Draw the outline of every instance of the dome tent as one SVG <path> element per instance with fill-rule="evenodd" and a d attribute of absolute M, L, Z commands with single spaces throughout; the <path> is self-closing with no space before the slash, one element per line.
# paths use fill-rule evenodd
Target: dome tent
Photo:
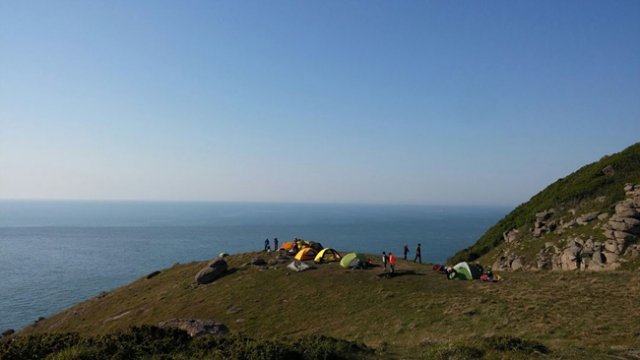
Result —
<path fill-rule="evenodd" d="M 468 280 L 479 279 L 482 274 L 483 270 L 480 266 L 474 264 L 470 264 L 466 262 L 460 262 L 453 267 L 454 271 L 449 274 L 449 279 L 457 279 Z"/>
<path fill-rule="evenodd" d="M 320 251 L 316 257 L 315 256 L 314 262 L 319 263 L 324 263 L 331 262 L 340 261 L 342 257 L 337 251 L 331 248 L 325 248 Z"/>
<path fill-rule="evenodd" d="M 362 261 L 360 262 L 365 263 L 367 262 L 367 258 L 364 254 L 358 253 L 349 253 L 344 256 L 340 262 L 340 266 L 344 268 L 347 268 L 356 266 L 358 261 Z"/>

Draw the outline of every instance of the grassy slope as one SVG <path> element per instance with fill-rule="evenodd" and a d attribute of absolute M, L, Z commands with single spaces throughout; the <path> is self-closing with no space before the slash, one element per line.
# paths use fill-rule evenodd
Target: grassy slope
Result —
<path fill-rule="evenodd" d="M 22 334 L 72 331 L 84 334 L 102 334 L 140 324 L 154 324 L 172 318 L 192 318 L 215 319 L 227 324 L 233 333 L 241 333 L 254 338 L 281 339 L 309 334 L 320 334 L 364 342 L 370 346 L 387 348 L 392 359 L 418 353 L 422 344 L 437 342 L 472 342 L 484 336 L 511 335 L 541 341 L 555 351 L 580 351 L 581 346 L 596 352 L 609 351 L 612 345 L 640 348 L 640 278 L 639 272 L 620 272 L 592 274 L 572 273 L 513 273 L 502 283 L 450 281 L 427 266 L 400 261 L 398 267 L 403 275 L 390 279 L 379 278 L 380 268 L 359 271 L 342 269 L 336 264 L 328 264 L 303 273 L 293 273 L 281 265 L 275 269 L 263 270 L 252 267 L 240 267 L 256 254 L 231 255 L 228 262 L 236 271 L 209 285 L 195 286 L 192 278 L 206 262 L 177 265 L 148 280 L 143 278 L 100 297 L 88 300 L 23 330 Z"/>
<path fill-rule="evenodd" d="M 563 206 L 572 207 L 578 207 L 587 200 L 592 200 L 599 196 L 606 196 L 606 201 L 599 204 L 599 209 L 589 209 L 589 211 L 611 209 L 614 203 L 624 198 L 623 188 L 625 183 L 640 183 L 640 142 L 629 147 L 622 152 L 607 156 L 596 162 L 585 166 L 566 177 L 558 180 L 533 197 L 527 202 L 518 206 L 490 229 L 473 245 L 455 254 L 450 260 L 453 263 L 460 261 L 473 261 L 480 258 L 503 243 L 502 233 L 506 231 L 525 226 L 531 227 L 535 219 L 535 214 L 544 210 Z M 615 176 L 605 176 L 601 170 L 610 165 L 615 169 Z"/>

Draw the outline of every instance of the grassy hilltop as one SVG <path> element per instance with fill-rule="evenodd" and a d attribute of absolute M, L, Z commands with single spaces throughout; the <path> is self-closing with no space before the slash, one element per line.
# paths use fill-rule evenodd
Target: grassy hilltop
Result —
<path fill-rule="evenodd" d="M 18 333 L 0 338 L 0 359 L 126 359 L 131 358 L 236 359 L 640 359 L 640 243 L 640 143 L 586 166 L 555 182 L 489 229 L 475 244 L 452 257 L 450 263 L 469 259 L 510 269 L 611 270 L 599 272 L 567 271 L 506 272 L 504 281 L 497 283 L 451 280 L 431 270 L 431 266 L 399 260 L 397 277 L 383 277 L 380 266 L 364 270 L 347 270 L 334 263 L 315 266 L 310 270 L 296 274 L 281 264 L 251 266 L 252 258 L 261 257 L 268 261 L 275 254 L 251 253 L 228 256 L 229 270 L 225 276 L 208 285 L 197 285 L 193 278 L 207 262 L 179 264 L 79 304 L 49 318 L 37 322 Z M 173 319 L 215 320 L 226 325 L 231 333 L 224 337 L 190 338 L 186 332 L 157 327 L 161 322 Z"/>
<path fill-rule="evenodd" d="M 606 216 L 614 214 L 616 204 L 625 198 L 624 188 L 626 183 L 640 184 L 640 143 L 636 143 L 623 151 L 612 155 L 602 157 L 599 161 L 587 165 L 567 176 L 558 180 L 533 197 L 527 202 L 520 205 L 492 227 L 473 245 L 455 254 L 450 260 L 451 262 L 466 261 L 477 261 L 487 265 L 492 264 L 506 246 L 503 234 L 514 229 L 519 230 L 515 243 L 519 246 L 513 246 L 508 249 L 516 256 L 521 257 L 524 263 L 534 264 L 536 255 L 546 245 L 553 244 L 561 248 L 567 240 L 578 237 L 603 242 L 607 241 L 602 228 L 607 222 L 609 218 L 596 218 L 587 225 L 583 224 L 565 228 L 560 226 L 587 214 L 599 214 Z M 548 221 L 558 225 L 555 230 L 535 237 L 532 233 L 536 225 L 537 215 L 552 209 L 551 217 Z M 625 267 L 634 268 L 639 266 L 640 262 L 632 261 Z"/>
<path fill-rule="evenodd" d="M 250 346 L 253 352 L 215 357 L 216 352 L 204 352 L 212 358 L 286 358 L 282 352 L 274 356 L 273 347 L 302 351 L 299 342 L 318 341 L 310 335 L 321 335 L 345 341 L 340 347 L 332 340 L 319 340 L 320 346 L 330 347 L 338 353 L 299 353 L 291 358 L 386 358 L 444 359 L 603 358 L 632 358 L 640 353 L 640 272 L 572 273 L 511 273 L 500 283 L 450 280 L 431 270 L 431 266 L 399 261 L 399 275 L 392 278 L 380 277 L 381 267 L 364 270 L 345 270 L 333 262 L 302 273 L 291 272 L 282 265 L 263 267 L 248 265 L 252 257 L 268 255 L 254 253 L 234 255 L 227 258 L 231 270 L 229 274 L 208 285 L 195 286 L 194 275 L 207 263 L 203 262 L 176 265 L 149 279 L 145 278 L 79 304 L 24 329 L 14 341 L 0 345 L 0 356 L 30 346 L 40 349 L 56 334 L 79 333 L 85 341 L 79 351 L 76 341 L 70 350 L 59 349 L 58 359 L 80 358 L 100 344 L 100 349 L 114 349 L 113 341 L 129 342 L 150 335 L 130 334 L 129 326 L 154 325 L 172 318 L 214 319 L 227 325 L 234 336 L 243 336 L 256 340 L 241 340 L 242 346 Z M 181 345 L 164 352 L 179 358 L 200 357 Z M 163 338 L 153 340 L 153 344 L 172 342 Z M 204 346 L 202 341 L 188 346 Z"/>

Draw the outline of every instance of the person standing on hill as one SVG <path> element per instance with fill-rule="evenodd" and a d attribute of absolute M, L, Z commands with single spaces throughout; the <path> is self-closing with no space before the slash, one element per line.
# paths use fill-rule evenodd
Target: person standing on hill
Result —
<path fill-rule="evenodd" d="M 274 238 L 273 243 L 274 241 L 274 251 L 278 251 L 278 244 L 279 246 L 278 238 Z"/>
<path fill-rule="evenodd" d="M 391 252 L 390 251 L 389 255 L 390 273 L 393 274 L 395 273 L 395 269 L 396 259 L 395 255 Z"/>
<path fill-rule="evenodd" d="M 405 244 L 403 249 L 404 255 L 404 260 L 407 260 L 407 257 L 409 252 L 409 248 L 407 244 Z"/>
<path fill-rule="evenodd" d="M 265 238 L 264 245 L 264 251 L 266 251 L 270 250 L 270 243 L 268 237 L 266 240 Z"/>
<path fill-rule="evenodd" d="M 383 251 L 382 254 L 382 259 L 383 269 L 386 274 L 387 268 L 387 266 L 388 258 L 386 254 L 387 253 Z"/>
<path fill-rule="evenodd" d="M 415 257 L 414 259 L 414 262 L 418 262 L 421 263 L 421 245 L 420 243 L 417 245 Z"/>

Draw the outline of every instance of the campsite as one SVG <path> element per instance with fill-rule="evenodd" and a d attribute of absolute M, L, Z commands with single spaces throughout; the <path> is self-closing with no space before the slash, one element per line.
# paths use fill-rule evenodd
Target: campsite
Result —
<path fill-rule="evenodd" d="M 615 273 L 536 273 L 512 272 L 500 283 L 452 280 L 432 269 L 432 264 L 416 264 L 410 261 L 398 260 L 398 276 L 391 278 L 379 277 L 382 270 L 376 256 L 371 268 L 359 270 L 344 268 L 337 262 L 318 264 L 307 260 L 310 270 L 301 272 L 289 270 L 286 263 L 275 263 L 276 253 L 255 252 L 225 256 L 230 270 L 228 274 L 207 285 L 195 285 L 193 276 L 209 262 L 177 264 L 149 279 L 144 277 L 132 283 L 79 304 L 24 330 L 23 334 L 78 332 L 93 336 L 124 330 L 133 325 L 156 324 L 169 319 L 214 319 L 226 325 L 232 333 L 262 339 L 293 341 L 301 337 L 318 334 L 365 344 L 383 358 L 427 358 L 436 351 L 464 352 L 466 348 L 478 348 L 491 358 L 547 358 L 540 352 L 497 351 L 486 347 L 487 339 L 508 339 L 541 345 L 555 356 L 609 358 L 607 354 L 623 354 L 638 343 L 640 316 L 636 309 L 640 299 L 640 274 L 629 272 L 624 278 Z M 269 265 L 261 266 L 251 265 L 254 258 L 263 258 Z"/>

